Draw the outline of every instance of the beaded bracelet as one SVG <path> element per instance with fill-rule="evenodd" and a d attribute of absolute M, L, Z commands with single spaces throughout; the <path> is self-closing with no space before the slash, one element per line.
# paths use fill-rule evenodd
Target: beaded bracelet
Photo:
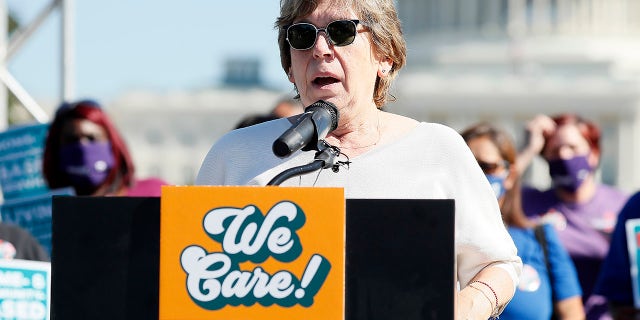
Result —
<path fill-rule="evenodd" d="M 471 285 L 474 283 L 479 283 L 485 286 L 490 289 L 490 290 L 493 294 L 495 299 L 495 308 L 492 308 L 491 317 L 493 319 L 498 319 L 498 315 L 497 314 L 499 310 L 499 302 L 498 297 L 495 291 L 490 285 L 485 282 L 478 280 L 474 280 L 468 285 L 475 289 L 480 291 L 489 301 L 492 306 L 492 304 L 491 299 L 486 295 L 485 291 L 481 290 L 478 288 L 474 286 Z"/>

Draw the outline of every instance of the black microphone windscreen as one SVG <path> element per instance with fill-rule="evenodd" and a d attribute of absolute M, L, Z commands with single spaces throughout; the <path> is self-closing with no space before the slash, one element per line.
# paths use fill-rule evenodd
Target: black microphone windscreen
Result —
<path fill-rule="evenodd" d="M 296 151 L 301 149 L 304 151 L 317 150 L 317 144 L 320 139 L 324 139 L 326 135 L 337 128 L 339 118 L 338 111 L 335 105 L 329 102 L 320 100 L 305 108 L 305 111 L 290 128 L 274 141 L 272 148 L 274 154 L 280 157 L 285 157 Z"/>
<path fill-rule="evenodd" d="M 337 108 L 333 103 L 322 100 L 319 100 L 309 106 L 305 108 L 305 112 L 312 111 L 314 110 L 312 109 L 320 108 L 324 109 L 328 111 L 331 117 L 331 126 L 329 130 L 329 132 L 330 132 L 336 129 L 338 124 L 339 118 L 339 116 Z"/>

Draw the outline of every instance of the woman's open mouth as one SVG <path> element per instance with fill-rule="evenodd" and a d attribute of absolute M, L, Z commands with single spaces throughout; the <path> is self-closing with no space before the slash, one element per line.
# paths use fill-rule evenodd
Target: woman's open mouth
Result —
<path fill-rule="evenodd" d="M 321 87 L 328 86 L 332 84 L 340 82 L 338 79 L 331 77 L 317 77 L 311 82 L 317 87 Z"/>

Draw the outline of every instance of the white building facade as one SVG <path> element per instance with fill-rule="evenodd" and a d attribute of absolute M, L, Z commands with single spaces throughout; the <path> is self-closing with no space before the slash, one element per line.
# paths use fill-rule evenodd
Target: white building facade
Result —
<path fill-rule="evenodd" d="M 114 121 L 125 137 L 136 166 L 137 176 L 142 177 L 154 176 L 163 178 L 171 184 L 184 185 L 192 184 L 203 159 L 215 141 L 227 132 L 235 128 L 242 118 L 248 115 L 268 113 L 282 96 L 283 92 L 254 88 L 238 89 L 218 89 L 199 92 L 175 92 L 163 94 L 136 92 L 121 97 L 108 105 L 107 112 L 113 117 Z"/>
<path fill-rule="evenodd" d="M 640 144 L 634 142 L 640 140 L 640 1 L 629 0 L 402 0 L 398 5 L 408 45 L 407 69 L 401 72 L 394 90 L 399 101 L 389 109 L 423 120 L 445 123 L 459 130 L 480 120 L 490 121 L 512 132 L 518 144 L 522 143 L 526 121 L 539 113 L 551 115 L 566 112 L 575 112 L 599 124 L 603 132 L 602 143 L 603 155 L 599 175 L 603 181 L 630 191 L 640 187 Z M 529 183 L 543 187 L 549 183 L 546 165 L 539 158 L 530 169 L 526 177 Z"/>

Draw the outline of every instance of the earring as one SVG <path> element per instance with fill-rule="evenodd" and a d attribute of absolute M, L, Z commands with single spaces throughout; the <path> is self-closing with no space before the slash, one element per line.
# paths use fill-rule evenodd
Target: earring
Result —
<path fill-rule="evenodd" d="M 382 70 L 383 75 L 385 72 L 386 74 L 386 70 Z"/>

